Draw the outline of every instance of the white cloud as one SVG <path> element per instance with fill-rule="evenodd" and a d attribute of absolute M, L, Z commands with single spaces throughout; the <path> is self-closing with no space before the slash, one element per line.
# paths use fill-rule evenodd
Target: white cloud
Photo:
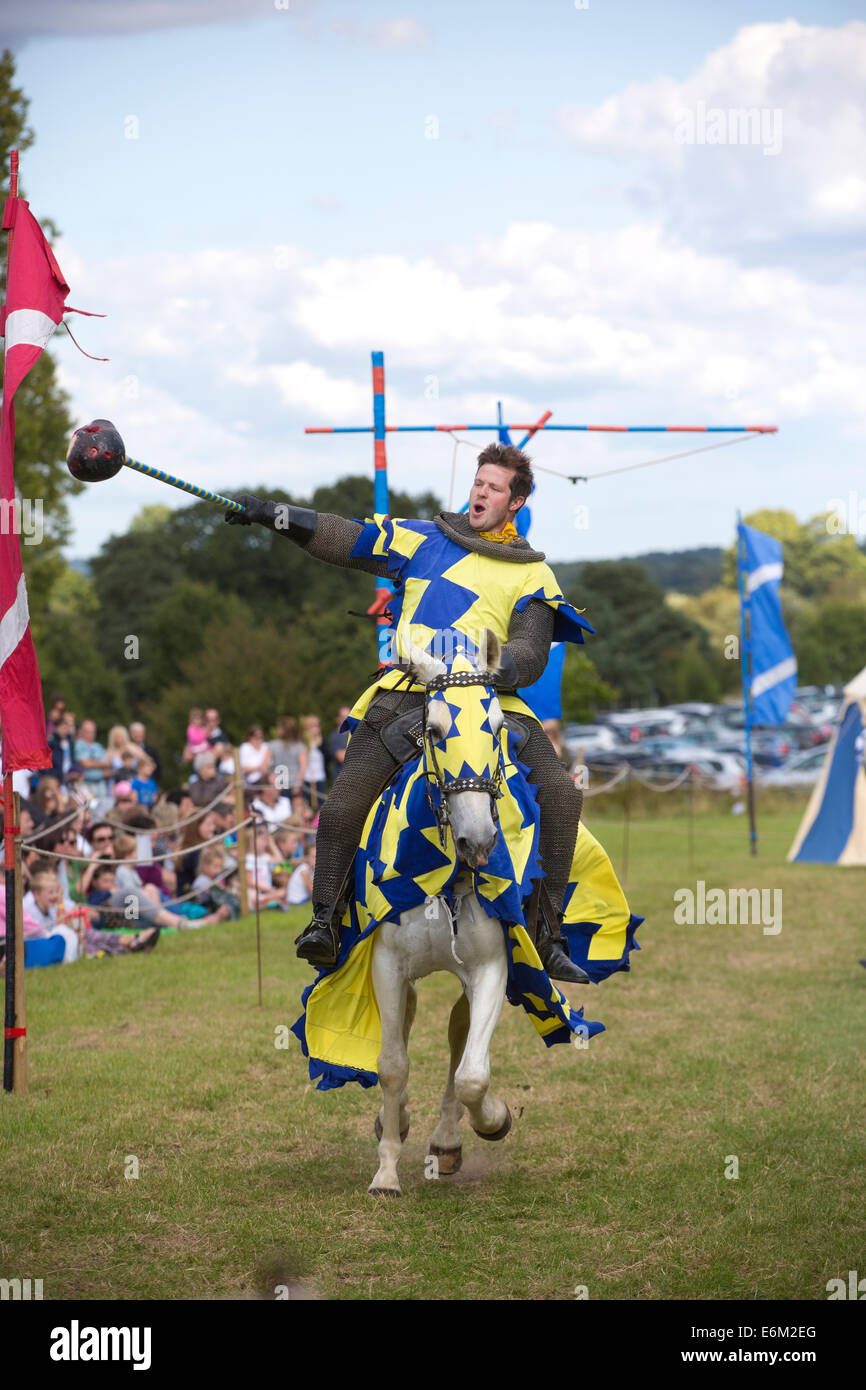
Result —
<path fill-rule="evenodd" d="M 362 41 L 374 47 L 387 50 L 391 49 L 424 48 L 430 44 L 433 31 L 409 16 L 402 16 L 373 25 L 364 25 L 353 21 L 341 20 L 333 20 L 330 25 L 331 29 L 340 36 Z"/>
<path fill-rule="evenodd" d="M 644 164 L 640 194 L 689 239 L 708 238 L 722 246 L 749 244 L 778 247 L 791 238 L 845 238 L 866 228 L 866 186 L 862 174 L 866 145 L 866 108 L 862 99 L 866 74 L 866 22 L 855 20 L 836 28 L 809 27 L 790 19 L 742 28 L 728 44 L 710 54 L 691 76 L 680 83 L 665 75 L 649 83 L 631 84 L 595 107 L 562 106 L 557 121 L 575 147 Z"/>
<path fill-rule="evenodd" d="M 389 424 L 492 420 L 498 398 L 511 420 L 534 420 L 549 407 L 556 423 L 731 424 L 779 423 L 783 445 L 761 446 L 762 475 L 789 496 L 789 454 L 801 424 L 853 442 L 866 433 L 866 297 L 857 284 L 819 283 L 785 266 L 744 268 L 731 257 L 684 245 L 657 223 L 634 223 L 615 231 L 587 234 L 537 221 L 507 225 L 500 237 L 455 247 L 437 260 L 394 255 L 319 258 L 300 247 L 134 257 L 90 265 L 61 243 L 57 254 L 80 306 L 109 312 L 109 319 L 87 321 L 84 347 L 112 359 L 107 365 L 80 358 L 67 343 L 59 349 L 79 419 L 114 417 L 134 456 L 211 486 L 284 485 L 305 496 L 311 483 L 368 467 L 369 449 L 362 437 L 304 438 L 304 425 L 363 425 L 370 421 L 370 349 L 385 349 Z M 609 465 L 685 449 L 701 440 L 552 434 L 532 446 L 540 463 L 567 473 L 599 472 Z M 447 490 L 451 447 L 425 436 L 388 435 L 395 486 Z M 648 492 L 656 508 L 653 544 L 681 544 L 678 526 L 688 524 L 687 543 L 699 543 L 700 496 L 665 513 L 658 492 Z M 574 540 L 559 512 L 573 499 L 551 493 L 537 515 L 559 541 L 546 540 L 553 554 Z M 635 474 L 627 487 L 604 484 L 607 505 L 631 504 L 659 473 Z M 827 459 L 820 486 L 845 490 L 845 458 Z M 732 470 L 705 466 L 697 473 L 701 497 Z M 121 508 L 131 484 L 113 494 Z M 471 451 L 460 450 L 461 480 Z"/>
<path fill-rule="evenodd" d="M 321 368 L 302 360 L 285 364 L 274 363 L 258 367 L 247 365 L 228 365 L 225 370 L 225 378 L 246 387 L 275 387 L 282 404 L 290 409 L 301 412 L 310 418 L 310 423 L 324 425 L 357 423 L 369 414 L 370 391 L 357 380 L 334 377 Z"/>

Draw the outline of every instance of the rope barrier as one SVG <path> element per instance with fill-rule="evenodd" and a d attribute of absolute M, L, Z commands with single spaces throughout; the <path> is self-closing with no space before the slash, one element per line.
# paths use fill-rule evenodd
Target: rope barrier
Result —
<path fill-rule="evenodd" d="M 165 860 L 184 857 L 215 844 L 223 844 L 226 836 L 253 823 L 254 818 L 250 817 L 224 833 L 184 849 L 178 849 L 172 852 L 160 855 L 153 855 L 145 860 L 134 860 L 129 858 L 117 859 L 99 856 L 98 861 L 103 864 L 146 864 L 154 863 Z M 48 850 L 41 850 L 40 855 L 49 858 L 88 864 L 94 862 L 95 856 L 70 855 Z M 150 834 L 154 832 L 138 832 Z"/>
<path fill-rule="evenodd" d="M 686 769 L 671 781 L 663 784 L 640 776 L 636 769 L 632 768 L 632 775 L 638 784 L 648 789 L 662 793 L 666 793 L 684 784 L 690 776 L 690 769 Z"/>
<path fill-rule="evenodd" d="M 584 796 L 590 796 L 600 794 L 610 790 L 621 782 L 628 776 L 630 769 L 628 765 L 623 765 L 613 776 L 608 782 L 598 787 L 588 787 L 584 789 Z"/>

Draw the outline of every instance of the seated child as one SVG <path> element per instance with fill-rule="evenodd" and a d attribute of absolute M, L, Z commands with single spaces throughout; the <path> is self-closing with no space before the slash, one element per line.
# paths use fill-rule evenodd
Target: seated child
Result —
<path fill-rule="evenodd" d="M 275 884 L 273 871 L 277 858 L 271 837 L 266 825 L 258 822 L 248 836 L 248 843 L 253 842 L 255 851 L 251 849 L 247 852 L 245 865 L 251 907 L 276 907 L 285 908 L 287 887 L 284 874 L 282 883 Z"/>
<path fill-rule="evenodd" d="M 132 781 L 132 788 L 137 794 L 139 804 L 146 807 L 152 806 L 159 793 L 159 789 L 154 777 L 155 765 L 152 759 L 146 756 L 139 760 L 139 764 L 136 775 Z"/>
<path fill-rule="evenodd" d="M 316 853 L 316 845 L 314 839 L 309 845 L 300 864 L 296 867 L 290 878 L 287 893 L 287 900 L 290 905 L 299 905 L 309 901 L 312 895 L 314 873 Z"/>
<path fill-rule="evenodd" d="M 224 904 L 228 906 L 233 920 L 240 916 L 240 900 L 237 892 L 233 892 L 226 886 L 224 877 L 228 866 L 225 852 L 221 846 L 213 845 L 202 850 L 199 857 L 198 873 L 191 887 L 198 894 L 196 901 L 210 911 L 215 911 Z"/>

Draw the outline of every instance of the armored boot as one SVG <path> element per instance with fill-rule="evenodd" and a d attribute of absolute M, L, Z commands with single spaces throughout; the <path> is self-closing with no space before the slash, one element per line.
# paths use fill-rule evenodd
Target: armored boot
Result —
<path fill-rule="evenodd" d="M 328 968 L 336 965 L 339 953 L 341 936 L 340 925 L 340 914 L 335 906 L 321 903 L 313 903 L 314 916 L 311 922 L 295 941 L 297 956 L 318 968 Z"/>
<path fill-rule="evenodd" d="M 560 930 L 564 915 L 559 913 L 555 931 L 549 926 L 546 911 L 539 912 L 536 949 L 547 974 L 553 979 L 575 984 L 591 982 L 589 976 L 578 966 L 571 961 L 567 951 L 567 945 Z"/>

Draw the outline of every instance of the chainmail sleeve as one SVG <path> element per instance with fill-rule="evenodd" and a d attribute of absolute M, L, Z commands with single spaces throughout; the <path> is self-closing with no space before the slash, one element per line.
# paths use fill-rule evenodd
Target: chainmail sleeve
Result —
<path fill-rule="evenodd" d="M 330 513 L 317 513 L 314 533 L 304 549 L 316 558 L 339 567 L 363 571 L 381 577 L 388 577 L 387 558 L 352 557 L 351 552 L 364 528 L 361 523 Z"/>
<path fill-rule="evenodd" d="M 544 602 L 532 598 L 523 611 L 514 611 L 510 623 L 508 641 L 502 648 L 501 667 L 495 682 L 504 689 L 529 686 L 537 681 L 544 672 L 548 659 L 553 636 L 555 617 L 553 610 Z"/>

